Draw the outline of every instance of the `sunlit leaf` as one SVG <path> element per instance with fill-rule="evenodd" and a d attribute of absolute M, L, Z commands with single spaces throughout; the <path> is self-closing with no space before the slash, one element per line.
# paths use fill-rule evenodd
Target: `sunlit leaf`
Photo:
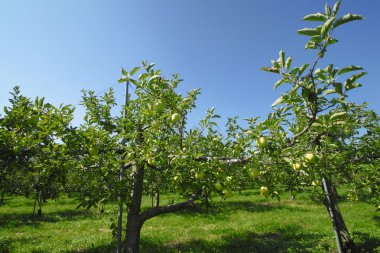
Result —
<path fill-rule="evenodd" d="M 345 23 L 350 22 L 356 20 L 363 20 L 363 17 L 361 15 L 353 14 L 347 14 L 335 20 L 335 21 L 333 25 L 333 29 L 334 29 L 339 26 Z"/>
<path fill-rule="evenodd" d="M 326 20 L 326 15 L 322 13 L 313 13 L 315 14 L 310 14 L 304 17 L 303 20 L 306 21 L 322 21 L 322 22 Z"/>
<path fill-rule="evenodd" d="M 346 67 L 345 67 L 341 69 L 338 73 L 338 75 L 342 75 L 342 74 L 352 71 L 361 70 L 364 68 L 360 66 L 355 66 L 351 65 Z"/>

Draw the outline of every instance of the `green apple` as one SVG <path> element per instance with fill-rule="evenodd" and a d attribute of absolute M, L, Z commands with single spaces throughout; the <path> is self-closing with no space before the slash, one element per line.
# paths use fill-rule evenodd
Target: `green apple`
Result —
<path fill-rule="evenodd" d="M 154 165 L 155 164 L 155 160 L 153 158 L 149 157 L 147 160 L 147 163 L 150 165 Z"/>
<path fill-rule="evenodd" d="M 256 140 L 256 143 L 259 148 L 263 148 L 267 147 L 268 143 L 267 144 L 267 139 L 264 137 L 260 137 L 260 138 Z"/>
<path fill-rule="evenodd" d="M 154 120 L 151 124 L 152 129 L 158 129 L 160 125 L 159 122 L 155 121 Z"/>
<path fill-rule="evenodd" d="M 301 169 L 302 165 L 299 163 L 295 163 L 292 165 L 294 170 L 299 171 Z"/>
<path fill-rule="evenodd" d="M 225 190 L 221 193 L 223 193 L 225 198 L 228 198 L 233 196 L 233 192 L 229 190 Z"/>
<path fill-rule="evenodd" d="M 250 169 L 248 173 L 251 178 L 255 178 L 256 177 L 260 174 L 259 170 L 255 168 L 256 169 Z"/>
<path fill-rule="evenodd" d="M 196 179 L 203 179 L 205 176 L 206 175 L 202 172 L 198 172 L 200 173 L 196 173 L 195 176 Z"/>
<path fill-rule="evenodd" d="M 267 187 L 263 186 L 260 188 L 260 195 L 262 196 L 266 196 L 264 197 L 268 196 L 268 194 L 269 192 Z"/>
<path fill-rule="evenodd" d="M 177 175 L 178 176 L 174 176 L 173 179 L 174 181 L 178 181 L 179 180 L 179 176 Z"/>
<path fill-rule="evenodd" d="M 221 191 L 223 187 L 221 183 L 220 182 L 216 182 L 218 183 L 214 183 L 216 184 L 214 185 L 216 190 L 220 191 L 220 189 Z"/>
<path fill-rule="evenodd" d="M 97 148 L 93 147 L 89 149 L 89 154 L 92 156 L 98 155 L 99 154 L 99 150 Z"/>
<path fill-rule="evenodd" d="M 180 119 L 180 115 L 178 113 L 174 113 L 171 117 L 172 122 L 175 123 L 179 121 Z"/>
<path fill-rule="evenodd" d="M 155 103 L 155 105 L 154 105 L 157 112 L 162 112 L 165 108 L 164 102 L 163 104 L 160 100 L 159 102 Z"/>
<path fill-rule="evenodd" d="M 108 168 L 106 167 L 104 167 L 101 169 L 101 173 L 104 175 L 108 172 Z"/>
<path fill-rule="evenodd" d="M 305 157 L 306 162 L 310 163 L 314 163 L 316 159 L 315 155 L 313 153 L 309 152 L 310 153 L 306 153 L 304 157 Z"/>

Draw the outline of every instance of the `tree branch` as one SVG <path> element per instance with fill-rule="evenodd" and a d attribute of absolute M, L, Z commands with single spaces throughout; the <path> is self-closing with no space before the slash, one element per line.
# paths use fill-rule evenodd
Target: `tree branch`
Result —
<path fill-rule="evenodd" d="M 139 218 L 141 222 L 145 222 L 147 220 L 159 215 L 166 213 L 176 212 L 178 211 L 187 209 L 192 208 L 196 205 L 194 203 L 199 197 L 199 195 L 203 192 L 200 189 L 197 193 L 193 193 L 191 197 L 186 201 L 180 203 L 168 205 L 157 207 L 151 208 L 139 215 Z"/>
<path fill-rule="evenodd" d="M 250 156 L 249 156 L 242 158 L 221 157 L 203 156 L 201 156 L 195 159 L 197 161 L 208 161 L 206 162 L 215 161 L 221 161 L 228 164 L 234 164 L 239 163 L 244 164 L 249 162 L 253 157 L 251 154 Z"/>

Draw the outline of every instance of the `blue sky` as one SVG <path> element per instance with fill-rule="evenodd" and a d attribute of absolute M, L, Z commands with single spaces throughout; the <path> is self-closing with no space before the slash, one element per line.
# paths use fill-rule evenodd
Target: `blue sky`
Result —
<path fill-rule="evenodd" d="M 129 69 L 140 64 L 142 60 L 155 63 L 168 77 L 170 73 L 178 73 L 184 80 L 181 90 L 201 88 L 197 109 L 191 114 L 190 126 L 201 118 L 208 107 L 215 106 L 217 112 L 224 118 L 235 116 L 246 117 L 264 116 L 272 110 L 270 106 L 280 94 L 272 89 L 277 76 L 258 70 L 270 64 L 270 59 L 277 59 L 279 50 L 283 49 L 287 55 L 293 57 L 294 66 L 310 62 L 314 57 L 313 51 L 303 50 L 307 38 L 297 35 L 296 30 L 316 24 L 302 21 L 302 17 L 312 12 L 323 12 L 326 1 L 312 0 L 260 0 L 213 0 L 159 0 L 79 0 L 15 0 L 0 2 L 0 109 L 5 105 L 13 85 L 20 85 L 23 94 L 29 97 L 42 96 L 54 104 L 77 104 L 81 101 L 81 89 L 90 89 L 99 92 L 113 85 L 119 101 L 123 102 L 123 86 L 117 84 L 121 67 Z M 372 109 L 380 113 L 380 98 L 379 69 L 380 21 L 377 13 L 380 9 L 380 1 L 368 0 L 343 0 L 340 14 L 350 12 L 364 15 L 365 20 L 348 24 L 337 29 L 335 36 L 340 42 L 332 47 L 321 63 L 321 67 L 333 62 L 339 68 L 350 64 L 363 66 L 369 74 L 362 79 L 363 87 L 352 92 L 350 100 L 357 102 L 368 101 Z M 84 111 L 78 107 L 75 123 L 79 123 Z M 332 6 L 334 1 L 328 1 Z"/>

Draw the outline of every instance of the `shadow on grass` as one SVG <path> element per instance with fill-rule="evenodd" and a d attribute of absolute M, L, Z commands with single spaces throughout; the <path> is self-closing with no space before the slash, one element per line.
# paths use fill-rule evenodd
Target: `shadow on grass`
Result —
<path fill-rule="evenodd" d="M 229 216 L 234 213 L 238 211 L 243 211 L 255 213 L 266 212 L 270 212 L 276 210 L 284 210 L 302 212 L 310 212 L 305 208 L 293 206 L 282 205 L 277 202 L 264 202 L 242 201 L 230 201 L 226 200 L 221 202 L 211 203 L 211 206 L 207 208 L 203 206 L 199 205 L 191 209 L 184 210 L 179 212 L 176 212 L 175 215 L 186 216 L 192 216 L 196 215 L 207 216 Z"/>
<path fill-rule="evenodd" d="M 330 250 L 327 245 L 323 245 L 323 235 L 302 233 L 302 232 L 298 226 L 290 226 L 272 233 L 260 234 L 254 233 L 234 234 L 225 236 L 217 240 L 212 241 L 200 240 L 196 240 L 185 242 L 173 242 L 162 245 L 150 240 L 143 239 L 141 246 L 141 253 L 158 252 L 216 252 L 220 253 L 224 252 L 228 253 L 259 252 L 272 253 L 290 252 L 299 253 L 316 252 L 319 248 L 321 253 Z M 318 244 L 320 240 L 322 243 Z"/>
<path fill-rule="evenodd" d="M 37 226 L 42 223 L 47 222 L 52 223 L 59 222 L 65 220 L 76 220 L 84 218 L 93 216 L 93 213 L 89 212 L 86 210 L 65 210 L 67 211 L 62 211 L 44 214 L 41 216 L 29 214 L 6 214 L 0 216 L 0 227 L 11 226 L 9 227 L 30 226 Z"/>
<path fill-rule="evenodd" d="M 380 248 L 380 238 L 371 237 L 368 233 L 358 232 L 360 231 L 354 231 L 352 234 L 352 236 L 359 249 L 359 252 L 379 252 L 374 250 L 379 250 Z"/>

